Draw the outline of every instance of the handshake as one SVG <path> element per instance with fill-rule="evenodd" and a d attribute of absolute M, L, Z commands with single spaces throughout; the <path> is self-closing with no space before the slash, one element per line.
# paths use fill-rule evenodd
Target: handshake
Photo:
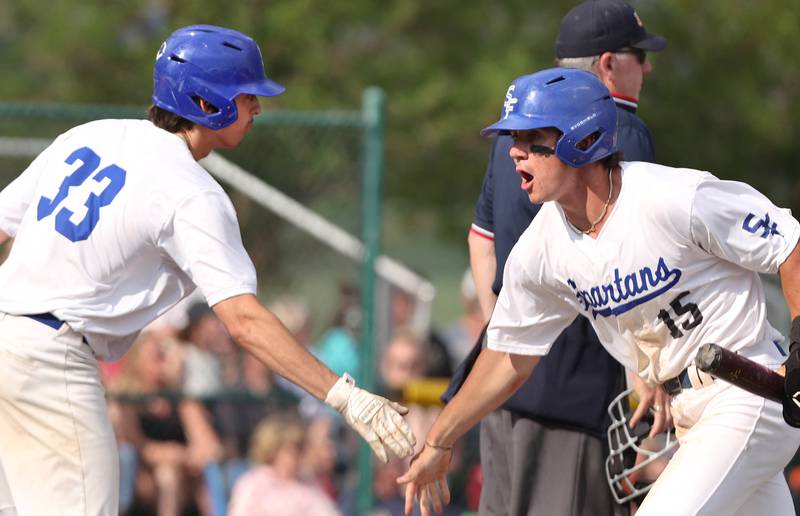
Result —
<path fill-rule="evenodd" d="M 399 404 L 356 387 L 354 379 L 345 373 L 334 385 L 327 394 L 325 402 L 341 413 L 347 423 L 364 438 L 378 457 L 385 463 L 389 460 L 387 449 L 401 459 L 413 454 L 416 440 L 410 428 L 401 415 L 408 413 L 408 409 Z"/>

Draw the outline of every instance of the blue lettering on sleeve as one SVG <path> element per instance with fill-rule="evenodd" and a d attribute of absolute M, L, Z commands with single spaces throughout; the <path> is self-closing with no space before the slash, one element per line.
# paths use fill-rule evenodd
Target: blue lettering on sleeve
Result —
<path fill-rule="evenodd" d="M 743 222 L 742 229 L 752 234 L 756 234 L 757 232 L 761 231 L 760 237 L 765 239 L 772 235 L 782 235 L 777 228 L 777 222 L 772 222 L 768 213 L 764 217 L 763 219 L 757 219 L 754 224 L 752 220 L 756 217 L 753 213 L 749 213 Z"/>

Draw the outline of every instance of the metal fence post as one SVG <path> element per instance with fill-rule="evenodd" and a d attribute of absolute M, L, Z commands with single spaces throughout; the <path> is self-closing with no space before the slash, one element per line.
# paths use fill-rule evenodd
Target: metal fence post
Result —
<path fill-rule="evenodd" d="M 383 161 L 383 139 L 385 94 L 380 88 L 370 87 L 364 93 L 363 98 L 364 134 L 362 203 L 362 231 L 364 247 L 364 257 L 362 265 L 361 280 L 362 327 L 360 360 L 361 366 L 360 382 L 364 388 L 373 391 L 375 387 L 375 302 L 376 280 L 375 261 L 379 254 L 381 226 L 381 188 Z M 368 445 L 362 440 L 359 447 L 358 458 L 358 514 L 364 516 L 371 510 L 373 502 L 372 496 L 373 462 L 372 452 Z"/>

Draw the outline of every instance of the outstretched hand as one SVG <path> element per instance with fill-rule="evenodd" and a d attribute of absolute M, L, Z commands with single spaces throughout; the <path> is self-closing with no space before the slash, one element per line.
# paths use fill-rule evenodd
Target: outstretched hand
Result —
<path fill-rule="evenodd" d="M 397 479 L 398 484 L 406 484 L 405 495 L 405 512 L 406 516 L 411 514 L 415 500 L 419 502 L 422 516 L 431 516 L 431 506 L 436 513 L 441 513 L 444 505 L 450 504 L 450 494 L 446 476 L 452 455 L 452 450 L 431 447 L 426 444 L 422 449 L 411 461 L 409 469 L 406 473 Z"/>

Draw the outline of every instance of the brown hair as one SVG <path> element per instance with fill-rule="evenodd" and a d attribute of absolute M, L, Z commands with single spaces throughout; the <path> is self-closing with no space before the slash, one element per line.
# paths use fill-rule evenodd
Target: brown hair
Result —
<path fill-rule="evenodd" d="M 178 115 L 159 107 L 155 105 L 151 105 L 148 109 L 148 118 L 154 125 L 171 133 L 176 133 L 190 129 L 196 124 Z"/>
<path fill-rule="evenodd" d="M 619 150 L 602 159 L 600 162 L 604 167 L 605 169 L 614 168 L 618 167 L 620 163 L 623 159 L 623 151 Z"/>
<path fill-rule="evenodd" d="M 252 462 L 259 464 L 271 464 L 275 459 L 279 451 L 286 446 L 295 445 L 300 447 L 304 444 L 306 436 L 306 427 L 298 417 L 290 414 L 277 414 L 265 417 L 257 426 L 252 435 L 249 450 L 249 457 Z"/>

